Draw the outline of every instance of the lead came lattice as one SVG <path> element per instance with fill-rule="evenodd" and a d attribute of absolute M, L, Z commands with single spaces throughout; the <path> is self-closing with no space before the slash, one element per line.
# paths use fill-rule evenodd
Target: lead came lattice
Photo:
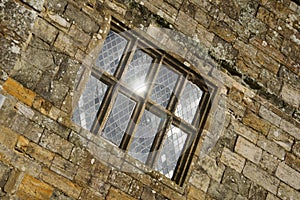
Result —
<path fill-rule="evenodd" d="M 120 93 L 119 93 L 117 97 L 114 105 L 108 119 L 106 124 L 105 127 L 102 132 L 102 136 L 108 140 L 119 146 L 123 137 L 124 134 L 133 111 L 135 106 L 135 102 L 131 100 L 124 95 Z"/>
<path fill-rule="evenodd" d="M 97 66 L 106 71 L 110 74 L 113 75 L 115 72 L 117 68 L 126 46 L 128 42 L 127 40 L 118 34 L 117 35 L 114 31 L 110 31 L 104 43 L 101 51 L 96 62 L 96 66 Z"/>
<path fill-rule="evenodd" d="M 82 94 L 79 100 L 78 105 L 73 115 L 72 120 L 77 124 L 81 126 L 86 129 L 90 130 L 91 128 L 97 113 L 99 109 L 104 96 L 107 89 L 107 85 L 106 85 L 94 77 L 92 75 L 91 77 L 87 84 L 85 89 Z"/>
<path fill-rule="evenodd" d="M 172 178 L 177 162 L 182 152 L 187 136 L 187 134 L 182 131 L 178 128 L 174 126 L 171 126 L 171 127 L 167 133 L 167 136 L 162 146 L 162 147 L 158 160 L 157 166 L 156 169 L 169 178 Z"/>
<path fill-rule="evenodd" d="M 139 122 L 138 128 L 134 136 L 133 141 L 131 144 L 129 154 L 133 156 L 135 158 L 145 163 L 147 159 L 148 155 L 154 139 L 159 127 L 160 119 L 159 117 L 146 110 L 145 110 L 140 123 Z"/>
<path fill-rule="evenodd" d="M 181 118 L 190 123 L 192 123 L 192 121 L 194 117 L 196 112 L 201 98 L 203 93 L 198 87 L 190 82 L 187 82 L 187 83 L 181 96 L 179 100 L 179 102 L 176 109 L 175 114 L 176 115 Z"/>

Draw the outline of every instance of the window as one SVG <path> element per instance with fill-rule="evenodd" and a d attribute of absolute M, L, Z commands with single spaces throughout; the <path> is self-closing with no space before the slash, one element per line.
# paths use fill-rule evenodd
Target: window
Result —
<path fill-rule="evenodd" d="M 83 127 L 104 138 L 125 151 L 133 157 L 163 174 L 177 183 L 182 184 L 187 173 L 191 161 L 209 108 L 210 97 L 209 90 L 201 77 L 152 44 L 133 32 L 122 32 L 123 29 L 113 26 L 107 37 L 97 60 L 92 69 L 92 74 L 78 103 L 78 107 L 73 114 L 73 121 Z"/>

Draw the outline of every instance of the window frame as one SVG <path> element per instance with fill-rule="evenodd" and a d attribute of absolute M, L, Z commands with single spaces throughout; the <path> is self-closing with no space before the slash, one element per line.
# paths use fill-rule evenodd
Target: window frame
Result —
<path fill-rule="evenodd" d="M 186 66 L 180 61 L 161 49 L 147 38 L 136 31 L 127 31 L 126 27 L 121 23 L 114 19 L 111 21 L 111 30 L 119 34 L 123 37 L 127 39 L 128 43 L 125 48 L 115 73 L 112 75 L 104 71 L 93 65 L 91 71 L 91 75 L 108 86 L 107 90 L 97 113 L 90 132 L 96 135 L 100 135 L 108 119 L 117 96 L 119 92 L 136 102 L 132 115 L 122 139 L 121 144 L 117 147 L 128 153 L 130 145 L 134 137 L 135 132 L 141 119 L 145 109 L 158 116 L 163 116 L 167 115 L 167 119 L 161 120 L 159 131 L 156 134 L 154 139 L 145 165 L 154 168 L 160 154 L 160 151 L 169 127 L 173 125 L 181 129 L 187 134 L 187 138 L 180 157 L 179 157 L 171 180 L 181 186 L 183 186 L 187 176 L 204 127 L 207 119 L 211 104 L 216 92 L 216 87 L 209 81 L 202 77 L 196 68 Z M 155 103 L 150 97 L 151 93 L 149 92 L 143 97 L 136 94 L 124 85 L 120 80 L 126 67 L 128 67 L 132 59 L 134 53 L 137 47 L 148 54 L 152 56 L 153 60 L 149 70 L 147 77 L 153 80 L 158 74 L 159 69 L 162 65 L 166 65 L 170 69 L 176 71 L 179 75 L 176 85 L 166 108 Z M 194 84 L 201 89 L 203 93 L 191 125 L 175 115 L 175 109 L 179 100 L 173 93 L 178 94 L 183 92 L 183 88 L 188 81 Z M 153 84 L 149 87 L 153 88 Z M 151 112 L 149 109 L 151 106 Z"/>

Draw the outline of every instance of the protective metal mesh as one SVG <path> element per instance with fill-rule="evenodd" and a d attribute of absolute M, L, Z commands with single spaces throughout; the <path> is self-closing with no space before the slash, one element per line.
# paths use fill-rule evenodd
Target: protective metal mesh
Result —
<path fill-rule="evenodd" d="M 182 152 L 187 136 L 187 134 L 182 131 L 178 128 L 172 125 L 170 129 L 167 133 L 167 137 L 164 142 L 160 153 L 156 169 L 169 178 L 172 178 L 177 162 Z"/>
<path fill-rule="evenodd" d="M 152 62 L 153 58 L 141 50 L 138 49 L 134 54 L 133 58 L 129 66 L 127 71 L 124 76 L 122 80 L 129 85 L 129 87 L 135 91 L 136 92 L 142 94 L 147 90 L 147 86 L 146 79 L 150 66 Z"/>
<path fill-rule="evenodd" d="M 177 74 L 171 70 L 164 66 L 162 66 L 159 72 L 152 91 L 151 98 L 151 99 L 155 101 L 159 104 L 165 107 L 167 106 L 170 98 L 171 94 L 172 93 L 178 78 L 178 74 Z"/>
<path fill-rule="evenodd" d="M 127 40 L 118 34 L 113 31 L 110 31 L 104 43 L 101 51 L 96 62 L 96 66 L 97 66 L 102 69 L 103 69 L 112 75 L 114 74 L 117 68 L 124 51 L 126 46 L 128 42 Z"/>
<path fill-rule="evenodd" d="M 76 109 L 72 117 L 72 120 L 77 124 L 86 129 L 90 130 L 103 99 L 104 96 L 107 89 L 107 85 L 106 85 L 92 76 L 91 77 L 87 84 L 85 89 L 82 94 L 80 98 Z"/>
<path fill-rule="evenodd" d="M 102 136 L 108 140 L 119 146 L 121 142 L 131 116 L 135 106 L 135 102 L 131 100 L 127 97 L 122 94 L 119 93 L 116 99 L 116 101 L 114 105 L 107 121 L 105 127 L 102 132 Z"/>
<path fill-rule="evenodd" d="M 201 89 L 199 89 L 199 87 L 195 85 L 190 82 L 188 82 L 185 87 L 183 92 L 179 100 L 179 104 L 177 106 L 175 113 L 178 117 L 180 117 L 186 121 L 190 123 L 191 123 L 197 110 L 197 108 L 198 106 L 203 93 Z"/>
<path fill-rule="evenodd" d="M 159 117 L 146 110 L 143 115 L 141 121 L 135 134 L 133 140 L 130 147 L 129 154 L 140 161 L 145 163 L 147 159 L 151 146 L 159 127 L 160 119 Z"/>

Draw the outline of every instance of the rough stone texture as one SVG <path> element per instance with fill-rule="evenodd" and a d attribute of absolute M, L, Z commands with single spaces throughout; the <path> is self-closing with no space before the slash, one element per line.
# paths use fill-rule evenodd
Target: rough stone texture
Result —
<path fill-rule="evenodd" d="M 289 200 L 298 199 L 300 198 L 300 192 L 299 192 L 294 189 L 283 183 L 281 183 L 279 188 L 278 191 L 278 195 L 281 199 L 285 199 Z"/>
<path fill-rule="evenodd" d="M 249 162 L 247 162 L 245 167 L 243 171 L 243 173 L 246 177 L 255 182 L 262 187 L 274 194 L 276 194 L 278 186 L 280 182 L 279 180 L 272 176 L 268 174 L 268 173 L 257 167 L 253 164 Z"/>
<path fill-rule="evenodd" d="M 241 137 L 238 138 L 235 148 L 235 151 L 251 161 L 255 163 L 257 163 L 260 161 L 262 153 L 262 149 L 261 149 L 253 144 L 254 143 L 251 143 L 245 139 Z"/>
<path fill-rule="evenodd" d="M 230 149 L 224 148 L 223 152 L 222 153 L 222 157 L 221 155 L 220 161 L 224 163 L 226 165 L 234 169 L 240 173 L 242 173 L 241 172 L 243 168 L 245 163 L 245 159 L 237 154 L 234 153 L 229 150 Z"/>
<path fill-rule="evenodd" d="M 228 199 L 243 200 L 285 200 L 300 199 L 299 189 L 300 157 L 300 82 L 299 53 L 300 36 L 299 32 L 300 10 L 299 1 L 283 0 L 226 0 L 164 0 L 126 1 L 114 0 L 108 1 L 96 0 L 0 0 L 0 95 L 5 98 L 0 108 L 0 199 L 48 199 L 52 200 L 99 199 L 214 200 Z M 109 30 L 112 19 L 124 24 L 125 28 L 136 30 L 142 40 L 148 40 L 176 58 L 177 63 L 193 73 L 190 79 L 202 76 L 207 81 L 217 86 L 217 91 L 211 99 L 212 108 L 203 129 L 199 144 L 195 146 L 197 150 L 191 155 L 192 161 L 183 185 L 178 185 L 161 174 L 137 161 L 115 146 L 105 141 L 100 135 L 95 135 L 79 127 L 72 122 L 71 116 L 85 83 L 85 78 L 89 76 L 90 70 Z M 105 83 L 111 85 L 111 80 L 104 79 Z"/>
<path fill-rule="evenodd" d="M 283 181 L 297 190 L 299 190 L 300 186 L 300 173 L 293 169 L 287 165 L 283 163 L 280 163 L 276 172 L 276 176 Z"/>
<path fill-rule="evenodd" d="M 38 199 L 42 200 L 45 199 L 49 199 L 52 195 L 54 188 L 45 183 L 42 182 L 30 176 L 26 175 L 23 179 L 18 189 L 17 194 L 21 199 Z"/>

